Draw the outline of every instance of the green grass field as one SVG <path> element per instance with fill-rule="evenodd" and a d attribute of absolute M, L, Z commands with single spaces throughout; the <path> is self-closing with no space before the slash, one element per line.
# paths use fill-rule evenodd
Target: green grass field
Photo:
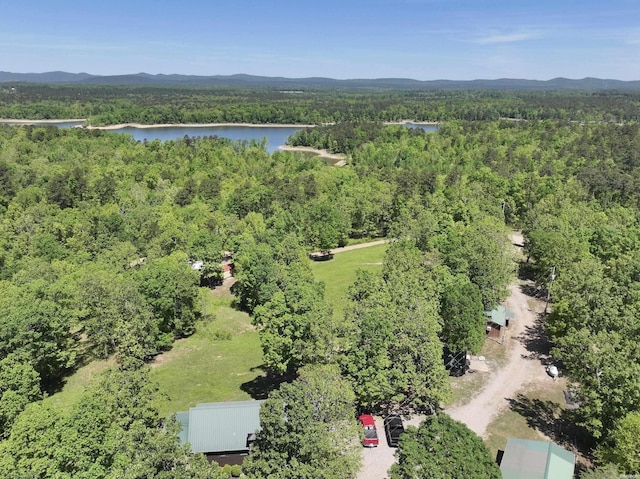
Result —
<path fill-rule="evenodd" d="M 215 294 L 202 288 L 200 298 L 204 319 L 197 324 L 197 331 L 192 336 L 176 341 L 170 351 L 157 356 L 151 364 L 151 378 L 159 384 L 161 391 L 169 397 L 161 406 L 161 415 L 187 409 L 199 402 L 246 400 L 251 399 L 251 395 L 243 390 L 243 384 L 248 383 L 247 391 L 257 389 L 251 386 L 252 381 L 263 376 L 262 366 L 262 353 L 258 333 L 252 326 L 248 315 L 231 307 L 232 297 L 229 293 Z M 67 411 L 78 401 L 89 382 L 107 368 L 115 365 L 115 361 L 111 359 L 107 361 L 95 360 L 80 368 L 68 378 L 61 391 L 45 399 L 50 405 Z"/>
<path fill-rule="evenodd" d="M 347 294 L 349 287 L 355 282 L 357 269 L 361 269 L 373 272 L 381 270 L 383 258 L 388 245 L 384 244 L 335 254 L 332 260 L 320 262 L 312 262 L 312 268 L 315 278 L 325 283 L 325 298 L 332 307 L 336 317 L 342 317 L 348 303 Z"/>
<path fill-rule="evenodd" d="M 160 413 L 170 413 L 182 410 L 186 410 L 200 402 L 211 402 L 245 400 L 253 399 L 243 388 L 242 384 L 247 383 L 244 389 L 249 390 L 251 382 L 262 375 L 262 352 L 258 333 L 252 326 L 248 314 L 231 308 L 231 295 L 225 295 L 219 303 L 211 307 L 215 312 L 215 317 L 202 322 L 193 336 L 175 342 L 172 350 L 158 357 L 152 365 L 151 377 L 159 383 L 161 391 L 170 396 Z"/>
<path fill-rule="evenodd" d="M 534 389 L 523 390 L 512 404 L 510 408 L 502 413 L 488 426 L 486 443 L 494 455 L 500 450 L 504 450 L 508 437 L 536 440 L 546 440 L 545 435 L 553 435 L 558 419 L 564 408 L 565 401 L 562 390 L 566 388 L 566 378 L 561 378 L 557 381 L 549 380 L 547 384 Z"/>
<path fill-rule="evenodd" d="M 171 350 L 156 357 L 151 364 L 151 378 L 159 384 L 161 391 L 169 397 L 162 405 L 161 413 L 166 414 L 184 410 L 200 402 L 234 401 L 251 399 L 253 395 L 265 393 L 262 389 L 270 387 L 262 369 L 262 353 L 258 332 L 252 327 L 250 318 L 247 314 L 232 308 L 233 297 L 227 292 L 222 293 L 201 289 L 200 300 L 204 320 L 198 323 L 196 333 L 189 337 L 176 341 Z M 332 260 L 325 262 L 312 262 L 312 268 L 316 279 L 325 283 L 327 300 L 333 308 L 335 315 L 342 316 L 347 303 L 347 289 L 355 282 L 357 268 L 372 271 L 380 271 L 387 245 L 380 245 L 336 254 Z M 68 378 L 62 390 L 45 399 L 55 407 L 65 410 L 77 402 L 89 382 L 107 368 L 115 365 L 115 361 L 111 359 L 107 361 L 95 360 L 80 368 Z"/>

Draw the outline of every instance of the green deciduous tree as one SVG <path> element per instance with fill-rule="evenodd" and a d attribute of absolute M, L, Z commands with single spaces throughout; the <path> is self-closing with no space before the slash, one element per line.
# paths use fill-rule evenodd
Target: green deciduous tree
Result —
<path fill-rule="evenodd" d="M 600 447 L 597 454 L 603 462 L 616 464 L 621 471 L 627 474 L 636 474 L 640 473 L 640 412 L 633 412 L 628 414 L 619 420 L 609 436 L 607 442 Z"/>
<path fill-rule="evenodd" d="M 361 447 L 358 428 L 355 419 L 354 394 L 347 380 L 342 379 L 338 368 L 334 366 L 308 366 L 300 370 L 299 378 L 290 384 L 284 384 L 262 405 L 260 414 L 261 430 L 252 452 L 242 467 L 249 478 L 260 479 L 268 477 L 274 479 L 348 479 L 353 477 L 359 468 Z"/>
<path fill-rule="evenodd" d="M 502 478 L 500 470 L 481 438 L 463 424 L 450 418 L 444 413 L 436 416 L 428 416 L 422 424 L 417 428 L 410 426 L 401 437 L 400 444 L 397 454 L 398 462 L 391 467 L 390 474 L 391 479 L 430 479 L 453 478 L 496 479 Z"/>
<path fill-rule="evenodd" d="M 141 292 L 151 306 L 153 313 L 158 321 L 158 326 L 161 332 L 167 337 L 165 346 L 171 344 L 174 337 L 188 336 L 194 332 L 198 312 L 196 308 L 199 283 L 199 274 L 189 266 L 186 254 L 178 252 L 165 257 L 149 260 L 141 267 L 136 277 Z"/>
<path fill-rule="evenodd" d="M 459 274 L 445 278 L 441 297 L 440 312 L 443 322 L 441 337 L 444 344 L 452 351 L 469 351 L 473 353 L 479 352 L 485 340 L 485 329 L 486 319 L 483 313 L 483 306 L 479 288 L 464 275 Z"/>
<path fill-rule="evenodd" d="M 260 327 L 260 334 L 264 355 L 265 364 L 270 368 L 283 374 L 287 369 L 296 368 L 306 363 L 315 362 L 322 359 L 319 349 L 326 343 L 320 335 L 331 334 L 322 326 L 328 323 L 331 313 L 324 300 L 324 285 L 303 279 L 289 268 L 289 282 L 285 290 L 276 292 L 270 301 L 255 308 L 253 322 Z"/>
<path fill-rule="evenodd" d="M 385 258 L 385 264 L 382 276 L 360 273 L 351 291 L 352 307 L 347 313 L 347 320 L 354 330 L 345 356 L 344 367 L 347 374 L 352 378 L 359 403 L 367 407 L 378 408 L 411 407 L 421 410 L 430 410 L 448 397 L 449 387 L 442 359 L 442 344 L 439 338 L 441 327 L 438 311 L 438 291 L 436 285 L 428 276 L 421 253 L 411 242 L 398 242 L 391 246 Z"/>
<path fill-rule="evenodd" d="M 40 377 L 37 372 L 33 369 L 28 357 L 19 353 L 13 353 L 0 360 L 0 438 L 6 438 L 16 417 L 22 412 L 26 405 L 41 398 L 42 394 L 40 388 Z"/>

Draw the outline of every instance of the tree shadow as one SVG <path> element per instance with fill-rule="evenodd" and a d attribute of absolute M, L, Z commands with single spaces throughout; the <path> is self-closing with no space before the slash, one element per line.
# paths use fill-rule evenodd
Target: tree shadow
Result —
<path fill-rule="evenodd" d="M 61 391 L 67 383 L 68 378 L 74 374 L 80 369 L 88 365 L 95 360 L 101 359 L 98 353 L 96 346 L 90 341 L 82 339 L 79 333 L 74 333 L 74 344 L 72 347 L 72 352 L 75 353 L 75 360 L 73 364 L 66 368 L 60 370 L 58 374 L 42 380 L 40 385 L 43 392 L 48 395 L 52 395 Z"/>
<path fill-rule="evenodd" d="M 534 282 L 527 280 L 527 282 L 519 286 L 522 293 L 532 298 L 536 299 L 540 299 L 544 298 L 546 293 L 544 289 L 537 286 Z"/>
<path fill-rule="evenodd" d="M 526 359 L 538 359 L 543 365 L 547 365 L 552 362 L 551 357 L 551 352 L 552 344 L 544 327 L 542 314 L 538 314 L 535 321 L 532 325 L 527 325 L 524 330 L 518 338 L 528 352 Z"/>
<path fill-rule="evenodd" d="M 523 261 L 519 261 L 517 269 L 518 275 L 519 280 L 525 280 L 534 281 L 535 275 L 534 265 L 530 263 Z"/>
<path fill-rule="evenodd" d="M 267 370 L 265 366 L 261 365 L 250 369 L 252 372 L 257 371 L 262 371 L 263 374 L 260 375 L 251 380 L 241 384 L 240 389 L 248 394 L 255 400 L 267 399 L 271 392 L 278 389 L 284 383 L 291 383 L 297 376 L 295 372 L 288 372 L 284 374 L 277 374 Z"/>
<path fill-rule="evenodd" d="M 586 458 L 591 458 L 591 450 L 594 444 L 590 434 L 583 428 L 575 424 L 575 416 L 572 411 L 562 410 L 558 404 L 553 401 L 529 398 L 519 393 L 515 399 L 508 399 L 511 410 L 517 413 L 526 419 L 528 426 L 540 432 L 565 449 L 573 451 Z"/>

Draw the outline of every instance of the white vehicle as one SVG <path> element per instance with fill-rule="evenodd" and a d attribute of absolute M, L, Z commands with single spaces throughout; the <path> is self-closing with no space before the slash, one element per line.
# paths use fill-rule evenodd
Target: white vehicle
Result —
<path fill-rule="evenodd" d="M 557 379 L 557 378 L 559 374 L 557 367 L 554 365 L 549 365 L 546 367 L 546 371 L 554 380 Z"/>

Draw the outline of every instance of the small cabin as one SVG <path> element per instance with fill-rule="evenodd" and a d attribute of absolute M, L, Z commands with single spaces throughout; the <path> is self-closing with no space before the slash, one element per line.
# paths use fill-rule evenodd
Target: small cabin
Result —
<path fill-rule="evenodd" d="M 187 411 L 177 413 L 176 418 L 182 427 L 179 437 L 182 444 L 190 444 L 192 451 L 196 453 L 204 453 L 210 461 L 215 461 L 222 465 L 229 464 L 241 464 L 250 451 L 251 443 L 256 439 L 256 433 L 260 428 L 259 414 L 261 405 L 264 401 L 248 401 L 209 403 L 198 404 Z"/>
<path fill-rule="evenodd" d="M 510 320 L 514 319 L 515 316 L 513 312 L 507 310 L 505 306 L 500 305 L 496 308 L 489 311 L 484 311 L 485 316 L 487 317 L 486 326 L 486 332 L 488 337 L 502 343 L 502 338 L 504 334 L 504 330 L 508 328 Z"/>

